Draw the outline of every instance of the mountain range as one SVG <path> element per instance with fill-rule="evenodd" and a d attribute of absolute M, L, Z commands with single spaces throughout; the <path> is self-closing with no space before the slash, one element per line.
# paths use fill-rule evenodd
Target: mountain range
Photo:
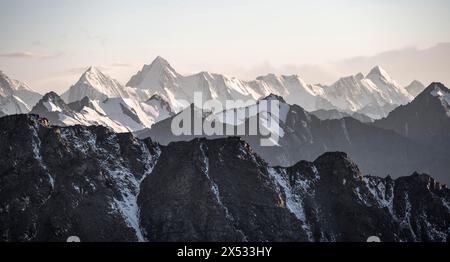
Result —
<path fill-rule="evenodd" d="M 280 97 L 272 95 L 263 99 L 279 99 L 281 110 L 285 112 L 279 120 L 279 125 L 271 128 L 281 136 L 276 146 L 261 146 L 261 139 L 266 137 L 260 133 L 256 135 L 248 135 L 248 132 L 241 136 L 266 161 L 271 165 L 290 166 L 301 160 L 307 160 L 312 161 L 322 154 L 329 151 L 342 151 L 347 153 L 358 165 L 364 173 L 383 177 L 390 174 L 395 177 L 408 175 L 415 171 L 430 173 L 442 182 L 449 183 L 450 155 L 442 150 L 449 148 L 442 143 L 448 143 L 450 131 L 448 127 L 450 120 L 444 111 L 442 105 L 435 108 L 425 107 L 419 107 L 420 111 L 427 114 L 409 114 L 415 117 L 417 126 L 422 126 L 418 123 L 439 119 L 441 128 L 436 128 L 441 136 L 433 136 L 429 139 L 420 140 L 405 136 L 383 122 L 391 120 L 392 116 L 370 123 L 363 123 L 351 117 L 345 117 L 341 119 L 322 120 L 297 105 L 291 105 L 287 103 Z M 225 136 L 216 136 L 194 135 L 194 122 L 204 123 L 208 121 L 202 111 L 193 105 L 179 114 L 192 114 L 192 119 L 190 135 L 174 135 L 171 131 L 171 124 L 175 116 L 156 123 L 151 128 L 135 132 L 138 137 L 143 138 L 150 137 L 154 140 L 165 145 L 173 141 L 188 141 L 198 137 L 220 138 Z M 260 114 L 252 115 L 249 107 L 233 109 L 217 114 L 218 123 L 224 123 L 223 131 L 229 126 L 233 129 L 247 130 L 255 118 L 261 121 Z M 412 102 L 402 108 L 409 108 L 413 106 L 424 97 L 431 97 L 441 101 L 429 91 L 436 87 L 444 88 L 440 83 L 433 83 Z M 238 116 L 239 122 L 229 122 L 225 120 L 228 114 Z M 423 129 L 428 130 L 427 125 Z M 397 123 L 394 119 L 392 123 Z M 424 117 L 423 121 L 420 116 Z"/>
<path fill-rule="evenodd" d="M 450 182 L 450 89 L 437 82 L 426 86 L 415 80 L 405 87 L 400 86 L 385 70 L 376 65 L 366 76 L 361 73 L 339 79 L 333 85 L 308 84 L 297 75 L 286 76 L 270 74 L 248 81 L 209 72 L 186 75 L 179 74 L 164 58 L 157 57 L 151 64 L 145 65 L 124 86 L 95 67 L 89 67 L 71 87 L 61 95 L 52 91 L 42 96 L 26 85 L 0 72 L 0 233 L 1 241 L 65 241 L 68 236 L 78 236 L 83 241 L 365 241 L 370 236 L 378 236 L 384 241 L 450 241 L 450 192 L 446 185 Z M 201 92 L 203 100 L 250 100 L 245 105 L 222 109 L 196 107 L 193 96 L 195 92 Z M 192 116 L 188 134 L 176 135 L 172 132 L 173 120 L 182 115 Z M 215 134 L 195 134 L 195 122 L 234 131 L 233 135 Z M 279 114 L 274 115 L 272 109 L 257 111 L 258 107 L 265 101 L 278 102 Z M 255 134 L 249 134 L 250 123 L 259 123 L 260 130 Z M 276 122 L 276 126 L 264 121 L 265 115 Z M 270 142 L 272 146 L 261 145 L 263 138 Z M 266 134 L 276 134 L 279 139 L 275 140 Z M 244 134 L 236 135 L 237 130 L 245 130 Z"/>
<path fill-rule="evenodd" d="M 64 127 L 50 126 L 47 120 L 31 114 L 7 116 L 0 119 L 0 132 L 5 139 L 0 140 L 0 217 L 0 239 L 4 241 L 65 241 L 68 235 L 76 235 L 83 241 L 323 241 L 365 241 L 370 236 L 378 236 L 384 241 L 447 241 L 450 233 L 450 191 L 428 175 L 415 173 L 409 176 L 394 179 L 363 175 L 356 165 L 344 152 L 327 152 L 311 162 L 301 161 L 290 167 L 271 167 L 253 151 L 250 145 L 239 138 L 232 137 L 213 140 L 197 139 L 187 142 L 175 142 L 163 147 L 149 139 L 139 140 L 130 133 L 115 133 L 102 126 L 78 126 Z"/>
<path fill-rule="evenodd" d="M 163 57 L 157 57 L 151 64 L 146 65 L 129 80 L 125 86 L 94 67 L 89 67 L 82 75 L 77 82 L 60 96 L 67 103 L 80 101 L 85 97 L 102 102 L 108 98 L 122 98 L 128 100 L 127 104 L 133 104 L 134 111 L 140 111 L 141 104 L 156 95 L 166 104 L 170 106 L 170 111 L 179 112 L 193 102 L 194 92 L 201 92 L 204 100 L 214 99 L 223 102 L 229 99 L 235 99 L 256 101 L 271 94 L 282 96 L 289 104 L 297 104 L 308 111 L 327 110 L 335 110 L 350 115 L 357 113 L 376 119 L 382 118 L 399 105 L 406 104 L 425 88 L 420 82 L 414 81 L 406 87 L 399 86 L 379 65 L 375 67 L 365 76 L 359 73 L 354 76 L 343 77 L 330 86 L 326 86 L 318 84 L 308 84 L 296 74 L 291 76 L 268 74 L 251 81 L 246 81 L 224 75 L 206 72 L 186 76 L 179 74 Z M 5 74 L 1 73 L 0 111 L 4 114 L 26 113 L 30 111 L 42 96 L 21 82 L 9 79 Z M 152 122 L 142 120 L 145 127 L 150 127 Z M 154 118 L 154 113 L 149 118 Z"/>

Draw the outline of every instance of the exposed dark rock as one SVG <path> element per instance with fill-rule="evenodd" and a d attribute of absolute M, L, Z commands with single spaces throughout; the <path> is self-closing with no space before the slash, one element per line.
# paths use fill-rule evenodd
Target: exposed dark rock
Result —
<path fill-rule="evenodd" d="M 450 232 L 450 191 L 428 175 L 415 173 L 410 176 L 396 179 L 364 176 L 347 154 L 339 152 L 327 152 L 313 162 L 301 161 L 290 167 L 270 167 L 252 149 L 247 143 L 235 137 L 212 140 L 200 139 L 160 146 L 149 139 L 139 140 L 129 134 L 115 134 L 105 127 L 94 126 L 54 127 L 35 115 L 13 115 L 0 119 L 0 208 L 0 239 L 4 241 L 65 241 L 68 236 L 77 235 L 84 241 L 365 241 L 367 237 L 375 235 L 386 241 L 448 241 Z"/>
<path fill-rule="evenodd" d="M 397 132 L 399 134 L 423 145 L 430 146 L 438 150 L 443 154 L 450 155 L 450 90 L 440 83 L 432 83 L 409 104 L 399 107 L 392 111 L 387 117 L 377 121 L 373 124 L 379 127 Z"/>

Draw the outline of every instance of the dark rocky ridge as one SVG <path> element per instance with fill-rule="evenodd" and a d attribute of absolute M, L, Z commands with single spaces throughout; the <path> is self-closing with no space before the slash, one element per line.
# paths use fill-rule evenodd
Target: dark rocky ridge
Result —
<path fill-rule="evenodd" d="M 394 110 L 385 118 L 376 121 L 372 124 L 388 130 L 392 130 L 412 140 L 424 145 L 431 145 L 438 149 L 443 154 L 450 155 L 450 106 L 448 102 L 444 101 L 438 96 L 431 94 L 437 90 L 443 93 L 450 94 L 450 90 L 441 83 L 432 83 L 411 102 L 405 105 L 399 107 Z"/>
<path fill-rule="evenodd" d="M 450 154 L 444 154 L 432 143 L 420 143 L 394 131 L 379 127 L 371 123 L 363 123 L 351 117 L 329 120 L 321 120 L 297 105 L 290 105 L 285 122 L 280 122 L 280 126 L 285 135 L 279 139 L 279 146 L 261 146 L 261 135 L 243 135 L 242 138 L 251 145 L 255 152 L 271 165 L 291 166 L 301 160 L 312 161 L 324 153 L 331 151 L 342 151 L 347 153 L 357 164 L 364 173 L 382 177 L 389 175 L 394 177 L 407 176 L 416 171 L 431 174 L 441 181 L 450 184 Z M 165 145 L 173 141 L 189 141 L 196 137 L 204 137 L 205 135 L 196 136 L 192 135 L 183 135 L 177 136 L 172 133 L 171 126 L 173 116 L 154 124 L 151 128 L 134 133 L 141 138 L 150 137 L 155 141 Z M 203 121 L 204 117 L 201 112 L 192 106 L 185 110 L 190 110 L 192 122 L 191 127 L 193 133 L 194 123 Z M 246 129 L 253 120 L 259 116 L 248 117 L 244 125 Z M 208 136 L 209 140 L 225 136 Z"/>
<path fill-rule="evenodd" d="M 77 235 L 84 241 L 176 241 L 180 240 L 199 241 L 365 241 L 368 236 L 376 235 L 385 241 L 448 241 L 450 232 L 450 192 L 426 174 L 416 174 L 396 179 L 364 176 L 346 154 L 337 152 L 324 154 L 312 162 L 301 161 L 290 167 L 269 167 L 244 141 L 234 137 L 213 140 L 197 139 L 187 142 L 178 142 L 163 146 L 153 143 L 150 139 L 138 140 L 130 134 L 115 134 L 106 128 L 93 126 L 53 127 L 35 115 L 14 115 L 0 119 L 0 215 L 0 239 L 4 241 L 65 241 L 68 236 Z"/>

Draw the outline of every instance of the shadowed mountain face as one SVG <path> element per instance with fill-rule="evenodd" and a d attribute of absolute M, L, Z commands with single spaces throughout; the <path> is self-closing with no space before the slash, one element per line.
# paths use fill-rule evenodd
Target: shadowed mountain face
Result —
<path fill-rule="evenodd" d="M 381 128 L 370 123 L 362 123 L 354 118 L 348 117 L 332 120 L 321 120 L 297 105 L 289 105 L 280 100 L 280 105 L 288 108 L 285 118 L 278 123 L 283 135 L 279 141 L 279 146 L 261 146 L 261 135 L 243 135 L 242 138 L 251 145 L 255 152 L 271 165 L 290 166 L 301 160 L 312 161 L 324 153 L 331 151 L 344 151 L 358 164 L 364 174 L 374 175 L 383 177 L 389 175 L 396 177 L 408 175 L 416 171 L 433 174 L 436 178 L 445 183 L 450 183 L 450 178 L 448 172 L 450 168 L 450 154 L 444 154 L 433 145 L 428 143 L 421 143 L 399 134 L 394 131 Z M 159 143 L 166 144 L 172 141 L 187 141 L 200 136 L 186 135 L 174 136 L 171 129 L 172 118 L 168 118 L 154 125 L 149 129 L 135 133 L 140 138 L 150 137 Z M 192 120 L 191 127 L 193 128 L 195 121 L 199 122 L 203 121 L 204 117 L 201 111 L 192 106 L 188 109 Z M 243 126 L 248 127 L 250 123 L 260 116 L 256 115 L 244 118 Z M 221 136 L 209 136 L 209 138 L 217 138 Z"/>
<path fill-rule="evenodd" d="M 129 134 L 117 134 L 103 127 L 51 127 L 46 120 L 33 115 L 17 115 L 0 118 L 0 149 L 4 153 L 0 157 L 0 236 L 2 240 L 36 241 L 41 240 L 65 241 L 68 236 L 77 235 L 84 241 L 330 241 L 365 241 L 368 236 L 377 235 L 384 241 L 448 241 L 450 214 L 450 192 L 428 175 L 418 173 L 397 179 L 363 176 L 354 162 L 344 153 L 334 152 L 323 154 L 313 162 L 301 161 L 290 167 L 270 167 L 252 149 L 247 143 L 235 137 L 212 140 L 198 139 L 161 146 L 148 139 L 140 140 Z"/>
<path fill-rule="evenodd" d="M 450 155 L 450 90 L 440 83 L 432 83 L 409 104 L 399 107 L 394 110 L 385 118 L 376 121 L 374 125 L 385 129 L 392 130 L 405 137 L 424 145 L 433 147 L 439 150 L 443 154 Z"/>
<path fill-rule="evenodd" d="M 311 112 L 310 113 L 315 116 L 321 120 L 325 120 L 340 119 L 347 117 L 351 117 L 363 123 L 369 123 L 374 121 L 373 119 L 363 114 L 355 112 L 350 114 L 351 113 L 342 112 L 334 109 L 332 110 L 318 110 Z"/>

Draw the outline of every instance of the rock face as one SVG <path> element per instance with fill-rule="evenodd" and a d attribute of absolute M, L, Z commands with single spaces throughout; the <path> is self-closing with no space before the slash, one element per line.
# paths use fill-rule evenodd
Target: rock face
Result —
<path fill-rule="evenodd" d="M 235 137 L 212 140 L 197 139 L 187 142 L 176 142 L 163 147 L 148 139 L 138 140 L 130 134 L 116 134 L 103 127 L 92 126 L 50 127 L 47 121 L 34 115 L 16 115 L 0 118 L 0 151 L 0 239 L 4 241 L 65 241 L 68 236 L 77 235 L 84 241 L 366 241 L 368 236 L 378 235 L 383 241 L 448 241 L 450 232 L 450 191 L 425 174 L 416 174 L 396 179 L 364 176 L 345 153 L 333 152 L 325 153 L 313 162 L 301 161 L 290 167 L 270 167 L 243 141 Z"/>
<path fill-rule="evenodd" d="M 209 141 L 204 139 L 187 142 L 172 143 L 165 148 L 152 175 L 142 183 L 142 193 L 139 197 L 139 202 L 141 206 L 142 224 L 148 234 L 149 240 L 175 241 L 179 240 L 190 241 L 301 241 L 307 240 L 305 233 L 301 228 L 301 222 L 286 208 L 283 197 L 272 177 L 270 176 L 265 162 L 253 153 L 247 144 L 237 138 L 229 138 Z"/>
<path fill-rule="evenodd" d="M 373 119 L 363 114 L 355 112 L 351 114 L 349 113 L 339 111 L 334 109 L 332 110 L 324 110 L 320 109 L 322 110 L 318 110 L 311 112 L 309 112 L 313 115 L 314 115 L 321 120 L 325 120 L 340 119 L 347 117 L 351 117 L 363 123 L 369 123 L 374 121 Z"/>
<path fill-rule="evenodd" d="M 76 126 L 63 128 L 47 126 L 47 121 L 34 115 L 17 115 L 2 118 L 0 126 L 1 141 L 0 146 L 2 153 L 0 163 L 0 239 L 4 241 L 63 241 L 72 235 L 78 236 L 84 241 L 135 241 L 143 239 L 137 220 L 138 215 L 136 201 L 140 181 L 150 173 L 158 154 L 158 147 L 149 140 L 139 141 L 128 134 L 116 134 L 103 127 L 93 127 Z"/>
<path fill-rule="evenodd" d="M 414 99 L 411 103 L 397 108 L 390 113 L 387 117 L 377 121 L 373 124 L 379 127 L 397 132 L 403 136 L 422 144 L 439 149 L 445 155 L 450 155 L 450 90 L 441 83 L 432 83 Z"/>
<path fill-rule="evenodd" d="M 272 97 L 280 100 L 280 111 L 279 132 L 281 137 L 278 142 L 279 146 L 261 146 L 262 135 L 243 135 L 242 138 L 249 143 L 258 155 L 271 165 L 290 166 L 301 160 L 312 161 L 324 153 L 330 151 L 342 151 L 347 153 L 358 165 L 364 174 L 369 174 L 383 177 L 390 174 L 395 178 L 409 175 L 416 171 L 432 174 L 442 182 L 450 183 L 449 171 L 450 167 L 450 154 L 444 154 L 429 143 L 420 143 L 386 128 L 370 123 L 363 123 L 351 117 L 345 117 L 341 119 L 321 120 L 298 105 L 289 105 L 280 98 Z M 197 136 L 190 135 L 175 136 L 171 129 L 173 116 L 155 124 L 149 129 L 144 130 L 134 133 L 141 138 L 150 137 L 159 143 L 166 144 L 173 141 L 188 141 Z M 250 123 L 260 116 L 248 114 L 250 107 L 225 111 L 236 115 L 239 120 L 236 125 L 248 127 Z M 201 122 L 204 118 L 201 111 L 190 106 L 188 113 L 192 115 L 191 134 L 195 134 L 193 128 L 196 122 Z M 449 130 L 450 128 L 443 127 L 441 131 Z M 207 138 L 216 138 L 219 136 L 210 136 Z M 221 122 L 226 117 L 219 117 Z M 428 111 L 426 105 L 424 111 Z M 428 137 L 422 134 L 424 138 Z"/>

